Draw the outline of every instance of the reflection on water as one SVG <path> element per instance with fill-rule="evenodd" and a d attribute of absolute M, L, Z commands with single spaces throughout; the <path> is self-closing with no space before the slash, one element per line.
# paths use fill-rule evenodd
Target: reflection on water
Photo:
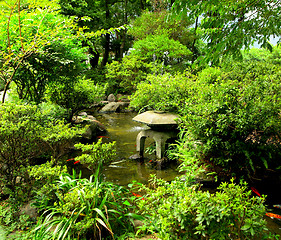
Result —
<path fill-rule="evenodd" d="M 132 155 L 136 154 L 136 138 L 139 132 L 147 128 L 147 126 L 136 122 L 131 119 L 137 115 L 137 113 L 113 113 L 111 114 L 102 114 L 94 116 L 107 128 L 108 133 L 105 135 L 110 138 L 103 138 L 103 142 L 116 141 L 117 152 L 117 156 L 109 166 L 105 167 L 104 172 L 103 172 L 106 180 L 117 183 L 121 185 L 126 185 L 134 180 L 144 183 L 147 182 L 151 174 L 155 174 L 156 176 L 165 180 L 170 181 L 179 175 L 177 168 L 177 164 L 171 164 L 167 169 L 163 170 L 158 170 L 152 169 L 147 166 L 147 161 L 155 157 L 145 153 L 145 160 L 143 164 L 135 160 L 131 160 L 128 158 Z M 146 142 L 146 147 L 149 146 L 150 142 L 148 138 Z"/>
<path fill-rule="evenodd" d="M 147 127 L 141 126 L 134 126 L 132 127 L 126 131 L 130 132 L 139 132 L 143 130 L 147 129 Z"/>

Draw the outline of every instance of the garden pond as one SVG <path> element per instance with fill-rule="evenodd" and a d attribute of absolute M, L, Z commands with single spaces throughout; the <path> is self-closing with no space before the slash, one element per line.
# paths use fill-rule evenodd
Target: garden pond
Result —
<path fill-rule="evenodd" d="M 103 142 L 107 142 L 116 141 L 117 155 L 110 165 L 104 167 L 103 171 L 103 175 L 106 180 L 117 184 L 125 186 L 134 181 L 142 183 L 147 183 L 153 173 L 159 178 L 169 181 L 173 180 L 177 176 L 181 176 L 177 169 L 178 165 L 176 162 L 171 162 L 166 168 L 158 169 L 150 164 L 151 160 L 155 160 L 155 154 L 149 154 L 147 150 L 144 155 L 144 161 L 135 160 L 128 158 L 136 153 L 136 137 L 140 131 L 148 127 L 144 124 L 139 123 L 132 120 L 138 113 L 128 113 L 94 114 L 95 118 L 104 125 L 107 131 L 104 135 L 98 136 L 98 138 L 103 138 Z M 268 217 L 266 217 L 269 229 L 273 232 L 279 234 L 281 237 L 281 221 L 273 220 Z M 153 150 L 154 141 L 148 138 L 145 144 L 145 148 Z M 89 175 L 93 172 L 87 172 L 87 169 L 82 169 L 85 175 Z"/>
<path fill-rule="evenodd" d="M 130 159 L 129 157 L 137 153 L 136 148 L 136 137 L 140 131 L 147 128 L 147 126 L 132 120 L 138 113 L 128 113 L 94 114 L 95 118 L 104 125 L 107 131 L 104 135 L 98 136 L 98 138 L 103 138 L 103 143 L 115 141 L 116 145 L 117 153 L 115 158 L 110 165 L 104 167 L 103 174 L 106 180 L 121 185 L 126 185 L 130 183 L 134 180 L 141 183 L 146 183 L 152 174 L 154 174 L 159 178 L 169 181 L 180 175 L 177 170 L 178 164 L 172 162 L 165 168 L 161 170 L 158 169 L 151 164 L 151 160 L 155 160 L 155 154 L 144 153 L 144 161 Z M 153 151 L 154 147 L 154 141 L 148 138 L 144 146 Z"/>

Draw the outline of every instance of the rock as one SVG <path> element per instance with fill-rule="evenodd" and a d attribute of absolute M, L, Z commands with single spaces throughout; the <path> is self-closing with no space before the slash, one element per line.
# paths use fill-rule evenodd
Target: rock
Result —
<path fill-rule="evenodd" d="M 99 122 L 100 121 L 87 119 L 82 123 L 89 126 L 88 127 L 85 133 L 81 135 L 83 136 L 82 137 L 87 139 L 90 140 L 91 140 L 97 136 L 99 132 L 102 132 L 106 130 L 103 124 L 102 124 Z"/>
<path fill-rule="evenodd" d="M 108 104 L 103 107 L 100 111 L 101 113 L 118 112 L 122 112 L 126 111 L 126 109 L 129 105 L 129 103 L 127 102 L 109 102 Z"/>
<path fill-rule="evenodd" d="M 135 228 L 143 226 L 144 224 L 142 221 L 138 220 L 133 220 L 133 221 Z"/>
<path fill-rule="evenodd" d="M 85 112 L 80 112 L 79 111 L 78 116 L 82 116 L 86 117 L 87 115 L 87 113 Z"/>
<path fill-rule="evenodd" d="M 72 122 L 75 124 L 79 124 L 83 122 L 85 118 L 81 116 L 73 116 L 72 118 Z"/>
<path fill-rule="evenodd" d="M 134 160 L 139 160 L 143 158 L 142 155 L 141 157 L 139 153 L 137 153 L 135 154 L 130 156 L 129 159 Z"/>
<path fill-rule="evenodd" d="M 82 135 L 83 138 L 88 140 L 92 140 L 101 132 L 107 131 L 103 124 L 96 120 L 92 115 L 89 115 L 85 117 L 79 116 L 74 116 L 73 119 L 72 118 L 74 124 L 80 124 L 84 126 L 88 126 L 86 130 Z"/>
<path fill-rule="evenodd" d="M 103 132 L 107 130 L 106 129 L 104 125 L 100 122 L 97 120 L 92 120 L 98 127 L 99 131 Z"/>
<path fill-rule="evenodd" d="M 99 109 L 106 105 L 107 103 L 108 105 L 108 101 L 99 101 L 101 102 L 94 103 L 90 105 L 89 105 L 88 109 L 92 111 L 93 110 Z"/>
<path fill-rule="evenodd" d="M 25 214 L 29 216 L 31 218 L 36 219 L 38 216 L 37 209 L 31 206 L 31 202 L 27 203 L 27 204 L 20 208 L 20 212 L 21 214 Z"/>
<path fill-rule="evenodd" d="M 96 125 L 89 125 L 85 132 L 82 134 L 82 137 L 89 140 L 93 139 L 95 134 L 93 133 L 95 133 L 97 128 L 96 129 Z"/>
<path fill-rule="evenodd" d="M 129 95 L 116 94 L 118 95 L 116 95 L 117 101 L 122 102 L 130 102 L 129 97 Z"/>
<path fill-rule="evenodd" d="M 114 94 L 110 94 L 107 99 L 109 103 L 110 102 L 116 102 L 116 96 L 115 98 Z"/>
<path fill-rule="evenodd" d="M 95 117 L 91 115 L 87 115 L 87 118 L 94 121 L 98 121 L 97 120 Z"/>
<path fill-rule="evenodd" d="M 100 106 L 104 106 L 110 102 L 106 101 L 100 101 L 99 104 L 99 106 L 102 105 Z"/>

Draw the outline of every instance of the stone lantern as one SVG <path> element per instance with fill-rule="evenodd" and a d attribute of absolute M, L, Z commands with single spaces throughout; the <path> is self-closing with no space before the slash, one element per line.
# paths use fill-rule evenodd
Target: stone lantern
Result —
<path fill-rule="evenodd" d="M 176 129 L 177 125 L 176 119 L 178 118 L 178 115 L 161 111 L 148 111 L 134 117 L 133 120 L 142 123 L 146 124 L 149 128 L 141 131 L 137 136 L 136 143 L 136 149 L 139 153 L 140 157 L 143 157 L 144 151 L 145 141 L 147 137 L 154 139 L 156 146 L 156 156 L 159 160 L 163 157 L 165 150 L 165 145 L 167 140 L 172 138 L 176 138 L 178 133 Z"/>

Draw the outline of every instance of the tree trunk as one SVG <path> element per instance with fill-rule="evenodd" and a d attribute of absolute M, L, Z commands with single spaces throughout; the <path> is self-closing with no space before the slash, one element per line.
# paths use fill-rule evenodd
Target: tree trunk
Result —
<path fill-rule="evenodd" d="M 105 66 L 108 61 L 109 56 L 110 44 L 110 35 L 108 32 L 105 37 L 105 45 L 103 57 L 102 64 L 100 65 Z"/>
<path fill-rule="evenodd" d="M 89 48 L 90 60 L 90 64 L 92 69 L 96 68 L 98 66 L 99 58 L 100 55 L 98 51 L 93 50 L 93 48 L 91 47 Z"/>
<path fill-rule="evenodd" d="M 100 65 L 105 66 L 108 61 L 109 56 L 110 44 L 110 35 L 108 32 L 105 36 L 105 44 L 103 57 L 102 64 Z M 105 3 L 105 7 L 106 13 L 105 11 L 106 22 L 110 20 L 109 17 L 110 19 L 110 14 L 108 4 L 108 0 L 106 0 Z"/>

